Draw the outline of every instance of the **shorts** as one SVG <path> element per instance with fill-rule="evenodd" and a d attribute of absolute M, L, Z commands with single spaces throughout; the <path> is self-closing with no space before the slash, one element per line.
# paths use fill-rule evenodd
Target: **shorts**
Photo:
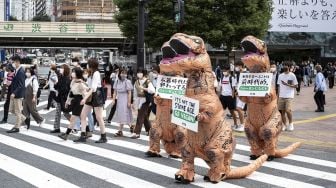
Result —
<path fill-rule="evenodd" d="M 246 105 L 246 103 L 245 103 L 238 98 L 237 97 L 236 104 L 236 108 L 239 108 L 244 110 Z"/>
<path fill-rule="evenodd" d="M 292 110 L 292 105 L 293 99 L 291 98 L 279 98 L 278 101 L 278 109 L 281 110 L 289 111 Z"/>
<path fill-rule="evenodd" d="M 235 98 L 231 96 L 222 96 L 221 94 L 220 99 L 220 100 L 224 110 L 227 108 L 230 110 L 235 110 L 236 108 L 236 98 Z"/>

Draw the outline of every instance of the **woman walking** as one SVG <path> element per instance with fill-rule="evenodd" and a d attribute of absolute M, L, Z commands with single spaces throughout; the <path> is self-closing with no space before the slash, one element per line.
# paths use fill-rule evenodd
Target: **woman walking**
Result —
<path fill-rule="evenodd" d="M 132 138 L 137 139 L 135 138 L 140 138 L 140 134 L 143 124 L 145 127 L 145 129 L 147 133 L 148 133 L 151 127 L 151 124 L 149 120 L 150 105 L 152 96 L 155 92 L 154 86 L 151 82 L 147 77 L 147 71 L 142 69 L 138 69 L 137 74 L 137 79 L 134 86 L 134 105 L 137 110 L 138 110 L 138 114 L 136 124 Z"/>
<path fill-rule="evenodd" d="M 116 102 L 116 96 L 118 96 L 117 104 L 116 109 L 116 122 L 119 123 L 119 129 L 117 133 L 113 136 L 118 137 L 123 136 L 123 132 L 122 132 L 124 124 L 131 125 L 132 119 L 133 119 L 132 114 L 131 104 L 132 92 L 133 87 L 131 81 L 127 79 L 127 70 L 123 69 L 121 69 L 117 79 L 113 86 L 114 90 L 112 101 L 113 106 Z"/>
<path fill-rule="evenodd" d="M 81 118 L 81 135 L 79 139 L 75 141 L 78 142 L 86 142 L 86 132 L 89 132 L 89 128 L 87 125 L 87 114 L 94 110 L 95 116 L 100 129 L 101 136 L 99 140 L 94 143 L 106 143 L 107 141 L 103 116 L 104 99 L 103 92 L 104 92 L 102 86 L 101 81 L 101 77 L 100 73 L 98 69 L 99 64 L 97 60 L 95 59 L 90 59 L 88 62 L 88 70 L 90 74 L 87 80 L 88 86 L 88 90 L 81 102 L 81 105 L 84 105 L 80 118 Z"/>
<path fill-rule="evenodd" d="M 64 117 L 69 120 L 70 120 L 71 115 L 69 113 L 68 109 L 65 108 L 65 104 L 70 90 L 70 82 L 71 84 L 70 75 L 70 69 L 68 65 L 64 64 L 64 66 L 63 64 L 59 70 L 60 75 L 58 83 L 55 86 L 56 92 L 57 90 L 57 95 L 55 99 L 56 103 L 56 111 L 54 125 L 54 130 L 50 131 L 50 133 L 60 133 L 60 127 L 61 113 L 63 112 Z"/>
<path fill-rule="evenodd" d="M 37 93 L 39 88 L 38 81 L 33 68 L 27 68 L 25 71 L 26 76 L 25 83 L 25 96 L 23 102 L 23 114 L 26 118 L 25 122 L 28 130 L 30 127 L 30 115 L 32 115 L 32 116 L 37 123 L 38 123 L 40 127 L 44 122 L 44 120 L 38 112 L 36 108 L 37 98 Z"/>
<path fill-rule="evenodd" d="M 58 135 L 61 139 L 67 140 L 68 136 L 71 132 L 74 126 L 76 120 L 80 115 L 82 111 L 83 106 L 81 103 L 81 101 L 84 97 L 88 89 L 87 85 L 83 79 L 83 72 L 81 68 L 76 67 L 72 73 L 72 76 L 73 80 L 71 81 L 70 88 L 71 88 L 64 108 L 68 108 L 70 105 L 72 114 L 70 119 L 70 123 L 65 133 Z"/>

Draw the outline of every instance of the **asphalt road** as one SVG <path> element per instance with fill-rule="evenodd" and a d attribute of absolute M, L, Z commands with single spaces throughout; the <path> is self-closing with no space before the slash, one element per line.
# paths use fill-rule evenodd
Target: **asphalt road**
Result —
<path fill-rule="evenodd" d="M 82 187 L 212 187 L 239 187 L 258 188 L 281 187 L 336 187 L 336 161 L 335 150 L 315 150 L 309 147 L 301 148 L 288 157 L 265 163 L 261 168 L 247 178 L 234 180 L 226 180 L 217 184 L 208 183 L 203 181 L 203 177 L 207 172 L 208 166 L 201 160 L 195 160 L 196 170 L 195 182 L 189 185 L 183 185 L 175 183 L 174 174 L 180 168 L 180 160 L 168 158 L 162 149 L 164 158 L 148 158 L 143 154 L 148 148 L 148 136 L 143 132 L 140 138 L 135 140 L 130 138 L 129 128 L 125 128 L 124 133 L 127 137 L 119 138 L 113 138 L 112 133 L 116 132 L 117 125 L 113 124 L 107 127 L 108 143 L 104 144 L 95 144 L 94 140 L 99 138 L 99 128 L 96 129 L 94 137 L 85 144 L 76 144 L 71 141 L 80 134 L 71 135 L 69 141 L 63 141 L 57 137 L 57 133 L 53 135 L 48 132 L 53 129 L 55 108 L 48 111 L 42 110 L 46 105 L 46 94 L 45 90 L 42 94 L 42 100 L 38 108 L 41 115 L 47 119 L 43 127 L 38 127 L 36 123 L 32 121 L 32 127 L 28 132 L 23 126 L 18 134 L 7 134 L 5 131 L 13 127 L 14 119 L 11 114 L 8 124 L 0 125 L 0 187 Z M 249 148 L 245 137 L 238 136 L 236 148 L 232 163 L 233 168 L 249 164 Z M 279 148 L 287 146 L 290 142 L 280 142 Z M 68 123 L 63 118 L 62 122 L 63 132 Z M 106 101 L 107 110 L 109 113 L 110 101 Z M 3 102 L 0 102 L 0 110 L 3 111 Z"/>

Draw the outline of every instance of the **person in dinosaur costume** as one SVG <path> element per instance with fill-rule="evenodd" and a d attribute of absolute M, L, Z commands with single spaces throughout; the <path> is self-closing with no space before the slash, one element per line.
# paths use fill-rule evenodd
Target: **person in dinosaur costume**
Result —
<path fill-rule="evenodd" d="M 194 132 L 186 129 L 179 129 L 176 135 L 179 142 L 181 144 L 182 162 L 180 170 L 175 175 L 175 179 L 182 183 L 189 183 L 193 181 L 195 173 L 194 168 L 194 158 L 199 157 L 206 161 L 210 168 L 204 178 L 205 181 L 210 181 L 216 183 L 222 180 L 232 178 L 241 178 L 250 174 L 261 166 L 267 159 L 267 155 L 262 156 L 252 163 L 246 166 L 233 169 L 230 168 L 235 142 L 233 136 L 231 126 L 224 120 L 224 111 L 217 95 L 215 91 L 214 84 L 215 77 L 213 73 L 209 56 L 206 51 L 204 42 L 200 37 L 187 35 L 188 34 L 178 33 L 171 37 L 171 39 L 162 46 L 163 58 L 160 64 L 160 72 L 173 75 L 180 75 L 188 78 L 186 93 L 187 97 L 198 100 L 200 104 L 200 111 L 197 117 L 198 125 L 198 132 Z"/>
<path fill-rule="evenodd" d="M 278 137 L 282 130 L 282 122 L 280 114 L 277 107 L 277 96 L 275 90 L 275 86 L 273 86 L 270 93 L 263 97 L 239 97 L 242 101 L 248 104 L 248 114 L 245 125 L 245 132 L 248 140 L 251 146 L 251 152 L 250 159 L 254 160 L 263 154 L 268 154 L 268 161 L 285 156 L 292 152 L 302 144 L 299 142 L 293 144 L 284 149 L 277 149 Z M 245 54 L 242 58 L 242 62 L 244 63 L 251 73 L 263 73 L 270 72 L 270 64 L 266 45 L 263 41 L 251 36 L 247 36 L 242 40 L 241 45 Z"/>
<path fill-rule="evenodd" d="M 164 99 L 159 96 L 155 96 L 155 101 L 157 109 L 156 114 L 156 119 L 153 121 L 152 126 L 149 132 L 149 150 L 145 153 L 149 157 L 161 157 L 160 152 L 160 139 L 162 143 L 166 152 L 170 157 L 175 158 L 181 158 L 181 146 L 176 139 L 177 131 L 179 127 L 171 122 L 171 117 L 172 99 Z"/>

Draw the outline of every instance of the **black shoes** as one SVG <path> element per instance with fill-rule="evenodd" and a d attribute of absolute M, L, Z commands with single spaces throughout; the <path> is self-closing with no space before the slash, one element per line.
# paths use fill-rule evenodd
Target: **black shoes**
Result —
<path fill-rule="evenodd" d="M 101 134 L 101 136 L 99 140 L 95 141 L 95 143 L 106 143 L 107 142 L 106 133 L 105 134 Z"/>
<path fill-rule="evenodd" d="M 25 121 L 24 121 L 27 126 L 27 131 L 30 127 L 30 118 L 26 118 Z"/>
<path fill-rule="evenodd" d="M 62 133 L 58 135 L 58 137 L 64 140 L 67 140 L 68 136 L 68 134 L 64 133 Z"/>
<path fill-rule="evenodd" d="M 1 122 L 0 120 L 0 124 L 6 124 L 7 122 L 7 120 L 2 120 Z"/>
<path fill-rule="evenodd" d="M 319 109 L 315 110 L 315 112 L 324 112 L 324 110 L 322 109 Z"/>
<path fill-rule="evenodd" d="M 14 128 L 16 127 L 12 128 L 11 130 L 5 132 L 10 133 L 15 133 L 19 132 L 19 128 Z"/>
<path fill-rule="evenodd" d="M 85 132 L 81 132 L 81 136 L 77 139 L 73 141 L 77 143 L 82 143 L 86 142 L 86 133 Z"/>
<path fill-rule="evenodd" d="M 51 131 L 49 132 L 51 133 L 60 133 L 60 129 L 55 129 Z"/>

